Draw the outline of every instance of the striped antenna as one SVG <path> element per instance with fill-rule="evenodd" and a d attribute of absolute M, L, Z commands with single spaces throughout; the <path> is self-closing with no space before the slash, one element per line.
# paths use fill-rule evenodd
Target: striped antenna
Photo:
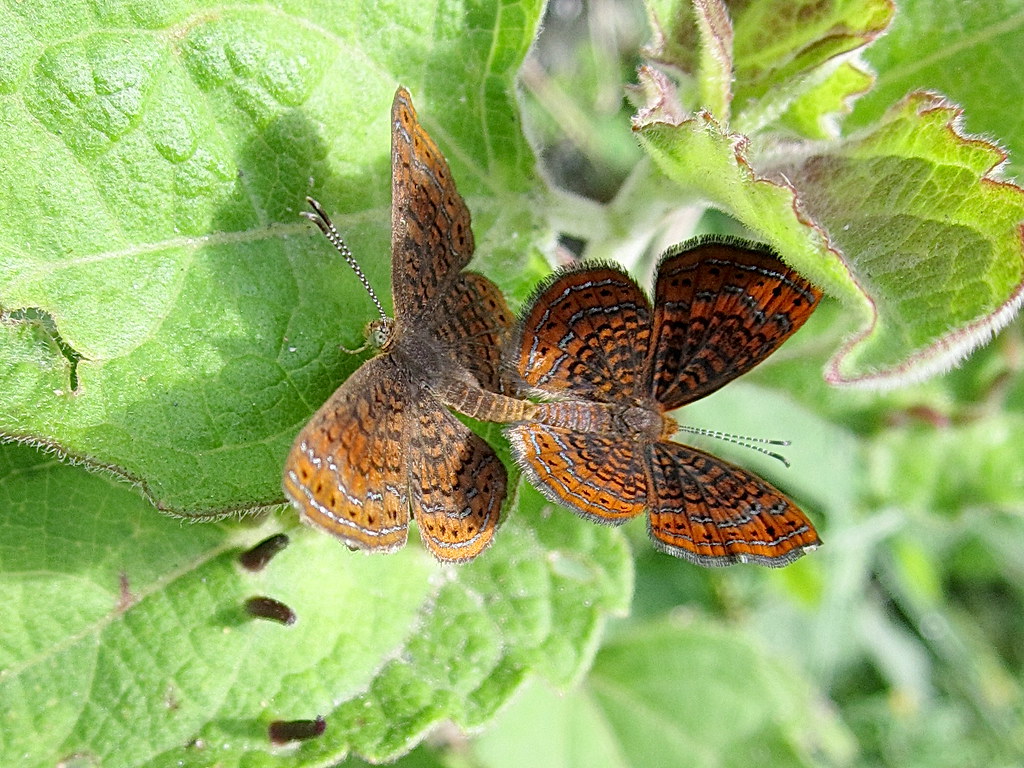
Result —
<path fill-rule="evenodd" d="M 776 440 L 737 435 L 720 431 L 683 425 L 678 425 L 678 431 L 718 439 L 736 444 L 764 454 L 778 460 L 786 467 L 790 467 L 790 462 L 781 454 L 767 449 L 761 446 L 767 445 L 786 446 L 792 444 L 787 440 Z"/>
<path fill-rule="evenodd" d="M 387 322 L 389 318 L 363 271 L 319 202 L 311 197 L 305 199 L 314 212 L 304 211 L 300 212 L 301 215 L 316 224 L 330 242 L 338 251 L 354 271 L 376 307 L 382 319 Z"/>

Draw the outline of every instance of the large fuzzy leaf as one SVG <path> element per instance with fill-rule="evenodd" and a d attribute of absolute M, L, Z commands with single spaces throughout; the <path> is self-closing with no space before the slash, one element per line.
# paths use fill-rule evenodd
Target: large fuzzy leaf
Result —
<path fill-rule="evenodd" d="M 310 193 L 326 204 L 380 293 L 388 294 L 390 223 L 389 106 L 397 83 L 410 87 L 424 123 L 449 157 L 458 185 L 471 204 L 478 236 L 478 266 L 520 295 L 537 273 L 525 268 L 539 223 L 521 192 L 532 184 L 533 158 L 516 122 L 511 83 L 538 24 L 539 3 L 421 3 L 386 10 L 354 4 L 330 8 L 295 1 L 281 5 L 150 4 L 142 8 L 88 4 L 0 5 L 5 50 L 0 95 L 4 228 L 0 238 L 0 433 L 66 453 L 136 480 L 163 509 L 204 516 L 278 501 L 280 465 L 297 430 L 359 361 L 339 351 L 339 343 L 353 348 L 374 311 L 356 278 L 298 213 Z"/>
<path fill-rule="evenodd" d="M 632 587 L 628 552 L 619 532 L 581 524 L 569 513 L 547 516 L 540 495 L 530 492 L 484 557 L 465 567 L 439 567 L 417 542 L 394 556 L 353 554 L 331 538 L 271 517 L 257 526 L 231 522 L 188 526 L 161 515 L 129 488 L 114 480 L 61 464 L 29 448 L 5 445 L 0 452 L 0 498 L 6 500 L 0 538 L 0 580 L 10 616 L 0 629 L 0 755 L 6 765 L 51 766 L 74 757 L 104 765 L 329 765 L 353 751 L 379 762 L 405 752 L 439 721 L 451 720 L 468 729 L 488 721 L 531 671 L 565 687 L 589 666 L 607 614 L 624 612 Z M 282 752 L 269 741 L 267 728 L 273 720 L 327 718 L 323 736 Z M 284 526 L 293 543 L 257 574 L 240 567 L 238 553 Z M 242 605 L 252 596 L 269 596 L 286 604 L 298 618 L 292 627 L 250 617 Z"/>

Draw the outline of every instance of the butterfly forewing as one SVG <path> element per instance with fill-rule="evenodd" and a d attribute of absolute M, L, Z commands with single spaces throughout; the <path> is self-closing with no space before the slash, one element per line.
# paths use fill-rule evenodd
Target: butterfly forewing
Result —
<path fill-rule="evenodd" d="M 368 550 L 391 551 L 406 543 L 409 514 L 408 495 L 408 466 L 400 447 L 407 429 L 406 403 L 408 387 L 390 354 L 366 361 L 322 406 L 296 438 L 286 463 L 283 483 L 286 494 L 299 509 L 305 520 L 343 540 L 350 546 Z"/>
<path fill-rule="evenodd" d="M 411 423 L 407 435 L 407 449 L 410 465 L 412 505 L 422 541 L 440 561 L 461 562 L 474 558 L 491 543 L 499 520 L 501 504 L 506 495 L 507 475 L 504 467 L 491 447 L 433 400 L 420 404 L 415 422 Z"/>
<path fill-rule="evenodd" d="M 513 353 L 516 370 L 524 385 L 545 394 L 562 394 L 604 402 L 628 402 L 647 393 L 639 392 L 637 378 L 621 376 L 622 370 L 639 370 L 646 358 L 651 326 L 650 301 L 632 279 L 617 269 L 600 267 L 564 271 L 536 293 L 523 317 Z"/>
<path fill-rule="evenodd" d="M 814 528 L 801 510 L 770 484 L 749 472 L 704 452 L 664 440 L 651 446 L 651 478 L 649 532 L 656 546 L 666 552 L 704 566 L 718 566 L 741 562 L 753 562 L 774 567 L 788 564 L 820 544 Z"/>
<path fill-rule="evenodd" d="M 456 187 L 443 154 L 420 124 L 409 94 L 404 88 L 398 88 L 392 107 L 392 287 L 396 319 L 402 324 L 420 327 L 437 322 L 436 298 L 469 262 L 475 249 L 469 211 Z"/>
<path fill-rule="evenodd" d="M 584 517 L 603 523 L 620 523 L 642 513 L 645 508 L 647 482 L 642 459 L 631 444 L 617 436 L 607 436 L 573 431 L 539 422 L 515 425 L 506 432 L 517 460 L 537 488 L 551 500 L 569 507 Z"/>
<path fill-rule="evenodd" d="M 655 399 L 668 411 L 708 395 L 762 362 L 807 320 L 820 298 L 820 292 L 779 260 L 766 246 L 728 241 L 697 241 L 696 245 L 666 255 L 659 268 L 655 296 L 654 343 L 647 369 Z"/>

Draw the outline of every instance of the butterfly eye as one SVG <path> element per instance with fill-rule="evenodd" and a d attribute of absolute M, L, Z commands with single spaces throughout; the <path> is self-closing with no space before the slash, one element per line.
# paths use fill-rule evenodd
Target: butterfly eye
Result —
<path fill-rule="evenodd" d="M 364 335 L 367 341 L 368 346 L 377 351 L 385 351 L 391 343 L 393 339 L 393 324 L 388 320 L 379 319 L 369 322 L 364 331 Z"/>

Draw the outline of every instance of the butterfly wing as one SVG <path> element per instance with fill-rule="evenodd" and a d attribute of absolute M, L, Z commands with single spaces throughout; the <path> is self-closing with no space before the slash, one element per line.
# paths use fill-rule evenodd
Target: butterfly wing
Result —
<path fill-rule="evenodd" d="M 752 562 L 773 567 L 787 565 L 821 544 L 814 527 L 800 509 L 774 487 L 747 471 L 704 452 L 664 440 L 650 446 L 651 467 L 649 531 L 656 548 L 703 566 L 722 566 L 740 562 Z"/>
<path fill-rule="evenodd" d="M 447 291 L 438 297 L 437 322 L 433 330 L 435 336 L 454 358 L 473 375 L 485 390 L 501 392 L 502 364 L 502 352 L 512 320 L 512 315 L 500 291 L 495 284 L 485 277 L 475 272 L 463 272 L 451 285 Z"/>
<path fill-rule="evenodd" d="M 400 87 L 396 92 L 392 108 L 392 284 L 395 316 L 400 325 L 423 327 L 425 318 L 433 317 L 436 296 L 443 293 L 470 259 L 475 249 L 469 211 L 456 188 L 444 156 L 419 122 L 408 91 Z"/>
<path fill-rule="evenodd" d="M 498 287 L 480 274 L 459 272 L 469 263 L 475 249 L 469 210 L 458 192 L 443 154 L 421 125 L 406 89 L 398 88 L 392 107 L 392 255 L 392 283 L 396 318 L 401 326 L 432 332 L 456 360 L 471 373 L 486 390 L 500 390 L 501 356 L 512 316 Z"/>
<path fill-rule="evenodd" d="M 441 562 L 463 562 L 476 558 L 491 542 L 500 518 L 500 509 L 506 494 L 507 477 L 505 469 L 491 447 L 456 418 L 428 393 L 424 391 L 407 426 L 406 443 L 409 464 L 412 507 L 424 544 Z"/>
<path fill-rule="evenodd" d="M 378 551 L 392 551 L 406 544 L 409 517 L 408 486 L 408 467 L 402 447 L 408 417 L 404 406 L 408 396 L 407 387 L 390 355 L 383 355 L 367 361 L 327 400 L 298 435 L 285 464 L 283 487 L 288 498 L 299 511 L 303 520 L 339 538 L 350 547 Z"/>
<path fill-rule="evenodd" d="M 654 317 L 654 344 L 646 370 L 655 398 L 668 411 L 710 394 L 763 361 L 806 321 L 822 296 L 818 290 L 782 262 L 768 247 L 731 239 L 703 239 L 680 250 L 670 250 L 659 266 Z"/>
<path fill-rule="evenodd" d="M 539 393 L 608 402 L 629 403 L 643 394 L 639 377 L 647 356 L 651 330 L 651 311 L 648 299 L 634 281 L 620 270 L 609 267 L 581 267 L 560 272 L 533 295 L 521 320 L 511 355 L 516 372 L 526 386 Z"/>
<path fill-rule="evenodd" d="M 534 485 L 551 501 L 567 506 L 583 517 L 599 523 L 619 524 L 645 511 L 647 481 L 642 460 L 631 443 L 619 437 L 577 432 L 539 422 L 528 422 L 511 426 L 506 432 L 517 461 Z"/>

